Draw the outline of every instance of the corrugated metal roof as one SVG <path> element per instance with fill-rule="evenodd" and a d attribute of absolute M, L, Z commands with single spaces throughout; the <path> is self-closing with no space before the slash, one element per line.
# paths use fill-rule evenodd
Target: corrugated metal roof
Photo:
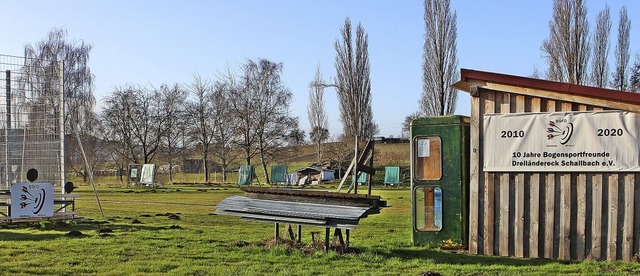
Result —
<path fill-rule="evenodd" d="M 299 202 L 271 200 L 257 199 L 240 196 L 231 196 L 221 201 L 216 207 L 215 214 L 237 216 L 249 220 L 295 224 L 352 229 L 358 225 L 360 219 L 379 212 L 379 208 L 375 207 L 361 207 Z"/>

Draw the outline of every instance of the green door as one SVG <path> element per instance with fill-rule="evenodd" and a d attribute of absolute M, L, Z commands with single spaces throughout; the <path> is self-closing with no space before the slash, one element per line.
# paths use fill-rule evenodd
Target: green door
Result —
<path fill-rule="evenodd" d="M 463 248 L 467 246 L 468 233 L 469 151 L 469 118 L 464 116 L 439 116 L 415 119 L 411 123 L 411 177 L 412 199 L 412 238 L 414 243 L 436 247 L 451 248 Z"/>

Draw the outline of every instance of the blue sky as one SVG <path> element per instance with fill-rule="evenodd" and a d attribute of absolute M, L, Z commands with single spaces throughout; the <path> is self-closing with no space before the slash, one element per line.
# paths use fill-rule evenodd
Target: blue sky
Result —
<path fill-rule="evenodd" d="M 379 124 L 381 136 L 399 135 L 404 117 L 418 110 L 418 102 L 422 88 L 421 76 L 422 48 L 424 38 L 423 1 L 324 0 L 320 1 L 287 0 L 253 1 L 246 0 L 226 1 L 76 1 L 25 0 L 21 1 L 3 1 L 0 23 L 0 55 L 22 55 L 25 44 L 42 41 L 53 27 L 67 28 L 69 41 L 82 40 L 93 45 L 89 65 L 96 78 L 94 91 L 99 103 L 115 87 L 129 84 L 157 86 L 163 83 L 190 83 L 194 73 L 212 79 L 229 68 L 235 70 L 248 58 L 264 58 L 284 64 L 283 79 L 294 95 L 291 112 L 300 119 L 301 129 L 309 132 L 307 115 L 308 85 L 319 65 L 325 80 L 335 76 L 334 62 L 335 50 L 333 46 L 346 17 L 350 17 L 354 25 L 361 23 L 368 34 L 374 120 Z M 548 24 L 552 11 L 552 0 L 486 0 L 480 1 L 452 0 L 452 8 L 457 14 L 459 67 L 528 77 L 536 66 L 542 73 L 546 67 L 539 46 L 548 36 Z M 589 24 L 594 25 L 596 13 L 607 3 L 611 9 L 612 29 L 610 63 L 612 67 L 620 6 L 626 5 L 631 22 L 631 63 L 640 48 L 640 0 L 599 1 L 588 0 Z M 329 127 L 332 135 L 342 132 L 336 92 L 330 88 L 325 90 L 326 110 L 329 116 Z M 463 92 L 459 96 L 456 114 L 470 114 L 469 95 Z"/>

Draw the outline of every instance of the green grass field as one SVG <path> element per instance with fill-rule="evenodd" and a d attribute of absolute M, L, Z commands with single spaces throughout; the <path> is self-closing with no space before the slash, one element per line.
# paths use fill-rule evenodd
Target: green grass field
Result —
<path fill-rule="evenodd" d="M 351 232 L 351 251 L 346 253 L 332 252 L 325 255 L 319 247 L 312 247 L 310 231 L 324 231 L 316 227 L 303 227 L 303 246 L 292 246 L 273 242 L 273 224 L 244 221 L 236 217 L 213 215 L 214 206 L 225 197 L 243 193 L 233 186 L 185 187 L 170 186 L 154 190 L 147 188 L 116 188 L 100 187 L 99 194 L 106 218 L 102 219 L 91 186 L 82 186 L 74 192 L 80 194 L 76 206 L 85 220 L 67 224 L 47 222 L 0 227 L 0 275 L 7 275 L 273 275 L 421 275 L 426 272 L 437 272 L 443 275 L 547 275 L 570 274 L 594 275 L 607 274 L 615 275 L 640 273 L 640 264 L 619 262 L 567 262 L 478 256 L 413 246 L 411 242 L 410 217 L 410 194 L 408 189 L 375 189 L 374 194 L 382 196 L 392 207 L 383 209 L 381 213 L 362 220 L 357 228 Z M 73 237 L 69 233 L 73 230 L 80 231 L 82 235 Z"/>

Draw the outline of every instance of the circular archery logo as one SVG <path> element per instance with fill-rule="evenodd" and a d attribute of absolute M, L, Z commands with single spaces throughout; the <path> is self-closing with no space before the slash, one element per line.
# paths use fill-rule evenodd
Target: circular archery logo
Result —
<path fill-rule="evenodd" d="M 547 131 L 547 140 L 551 140 L 557 137 L 561 138 L 560 139 L 560 144 L 565 145 L 571 138 L 573 133 L 574 127 L 573 123 L 559 122 L 557 123 L 553 121 L 549 121 Z"/>

